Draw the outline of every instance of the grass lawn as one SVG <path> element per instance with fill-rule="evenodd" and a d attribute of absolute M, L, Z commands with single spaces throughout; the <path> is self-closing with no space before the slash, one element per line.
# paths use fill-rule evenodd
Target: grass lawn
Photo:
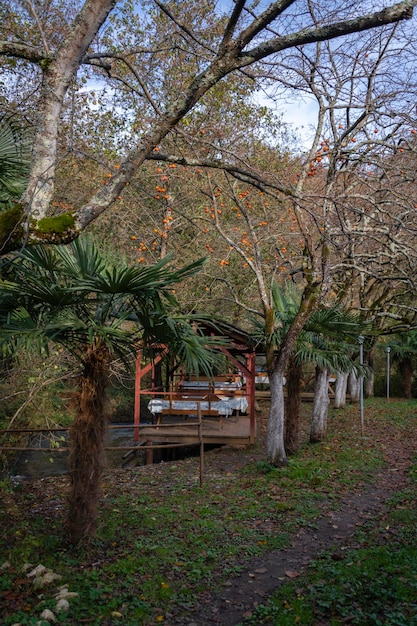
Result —
<path fill-rule="evenodd" d="M 203 488 L 199 486 L 199 458 L 132 469 L 107 471 L 104 475 L 99 529 L 94 539 L 76 551 L 65 544 L 62 529 L 65 512 L 67 477 L 52 477 L 31 483 L 13 484 L 8 478 L 0 481 L 1 496 L 0 521 L 0 621 L 3 626 L 38 624 L 44 610 L 54 611 L 57 624 L 125 625 L 188 624 L 194 611 L 227 580 L 248 568 L 251 558 L 288 546 L 296 530 L 313 525 L 326 512 L 337 509 L 343 497 L 371 485 L 398 460 L 412 459 L 402 489 L 389 498 L 388 509 L 359 528 L 348 549 L 335 559 L 335 550 L 320 555 L 296 579 L 285 581 L 271 598 L 258 606 L 257 612 L 246 618 L 245 624 L 307 625 L 337 624 L 417 626 L 417 492 L 417 458 L 413 456 L 417 440 L 417 402 L 376 399 L 365 402 L 365 437 L 361 437 L 357 405 L 330 414 L 327 442 L 311 446 L 305 442 L 286 468 L 274 469 L 266 464 L 262 444 L 248 450 L 224 450 L 207 455 Z M 68 610 L 56 611 L 58 589 L 69 602 Z M 307 441 L 309 405 L 305 406 L 303 438 Z M 30 578 L 26 575 L 41 564 L 46 570 Z"/>

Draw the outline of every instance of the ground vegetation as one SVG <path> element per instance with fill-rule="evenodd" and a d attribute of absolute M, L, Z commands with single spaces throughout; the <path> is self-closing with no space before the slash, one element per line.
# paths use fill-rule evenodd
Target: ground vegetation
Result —
<path fill-rule="evenodd" d="M 56 615 L 57 623 L 110 625 L 201 624 L 306 624 L 327 623 L 412 624 L 416 617 L 415 596 L 415 494 L 416 464 L 414 443 L 416 434 L 415 401 L 366 400 L 366 436 L 360 434 L 358 410 L 354 405 L 331 414 L 327 442 L 313 446 L 308 444 L 311 404 L 302 406 L 302 445 L 287 467 L 278 469 L 265 462 L 264 438 L 257 447 L 246 450 L 224 449 L 207 454 L 203 486 L 199 485 L 198 458 L 144 467 L 109 470 L 105 474 L 98 534 L 91 542 L 75 551 L 63 541 L 62 530 L 69 481 L 67 476 L 56 476 L 28 483 L 23 480 L 2 480 L 1 596 L 3 624 L 34 624 L 46 608 Z M 56 610 L 59 589 L 67 589 L 69 606 L 63 613 Z M 262 404 L 257 423 L 265 436 L 268 406 Z M 36 589 L 47 572 L 61 576 Z M 47 571 L 28 576 L 41 564 Z"/>

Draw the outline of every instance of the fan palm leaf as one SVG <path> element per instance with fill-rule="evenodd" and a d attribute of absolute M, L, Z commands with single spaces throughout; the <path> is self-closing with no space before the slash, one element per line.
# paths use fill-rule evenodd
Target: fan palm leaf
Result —
<path fill-rule="evenodd" d="M 412 357 L 417 355 L 417 331 L 409 331 L 405 333 L 398 334 L 395 339 L 389 342 L 389 346 L 391 350 L 391 354 L 394 358 L 399 359 L 403 358 L 407 356 Z"/>
<path fill-rule="evenodd" d="M 30 167 L 30 158 L 31 144 L 28 130 L 23 127 L 14 117 L 3 115 L 0 119 L 0 209 L 8 208 L 11 204 L 11 201 L 19 197 L 23 192 L 26 186 Z"/>
<path fill-rule="evenodd" d="M 293 353 L 293 357 L 296 363 L 309 362 L 316 362 L 319 367 L 325 367 L 333 371 L 353 366 L 350 356 L 354 351 L 358 335 L 364 331 L 365 325 L 360 315 L 354 312 L 348 311 L 336 303 L 331 307 L 316 309 L 309 318 L 298 338 Z M 290 282 L 281 288 L 275 281 L 272 286 L 272 299 L 274 318 L 274 328 L 269 337 L 265 337 L 265 326 L 263 320 L 256 319 L 252 320 L 254 336 L 258 343 L 264 343 L 267 338 L 278 351 L 300 306 L 301 298 L 294 285 Z"/>

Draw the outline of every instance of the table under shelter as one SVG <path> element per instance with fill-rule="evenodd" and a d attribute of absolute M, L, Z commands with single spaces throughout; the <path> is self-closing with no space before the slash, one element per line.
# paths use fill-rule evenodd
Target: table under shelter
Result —
<path fill-rule="evenodd" d="M 139 350 L 137 357 L 135 388 L 134 433 L 135 440 L 140 442 L 167 443 L 196 443 L 197 437 L 196 426 L 201 419 L 202 435 L 206 443 L 241 445 L 254 444 L 256 437 L 255 398 L 256 352 L 254 343 L 245 332 L 226 324 L 212 324 L 204 323 L 204 332 L 208 335 L 225 336 L 225 343 L 218 348 L 225 357 L 224 361 L 228 370 L 212 377 L 195 376 L 183 371 L 182 367 L 172 358 L 166 346 L 158 346 L 150 360 L 145 362 Z M 143 419 L 144 407 L 143 397 L 145 400 L 147 419 Z"/>

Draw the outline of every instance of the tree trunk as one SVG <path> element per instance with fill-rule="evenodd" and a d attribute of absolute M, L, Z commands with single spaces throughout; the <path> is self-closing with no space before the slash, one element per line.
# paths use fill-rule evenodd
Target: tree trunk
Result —
<path fill-rule="evenodd" d="M 375 378 L 374 371 L 372 368 L 367 374 L 367 375 L 364 381 L 365 387 L 365 392 L 364 390 L 365 396 L 366 398 L 370 398 L 374 397 L 374 386 Z"/>
<path fill-rule="evenodd" d="M 399 369 L 402 377 L 402 381 L 404 397 L 408 399 L 412 398 L 412 392 L 413 370 L 412 363 L 410 357 L 406 357 L 400 361 L 399 365 Z"/>
<path fill-rule="evenodd" d="M 348 378 L 349 374 L 346 372 L 338 372 L 336 376 L 334 408 L 344 408 L 346 405 L 346 397 Z"/>
<path fill-rule="evenodd" d="M 374 397 L 374 383 L 375 379 L 374 366 L 374 347 L 367 354 L 366 362 L 368 366 L 368 371 L 367 375 L 365 379 L 365 397 L 367 398 Z"/>
<path fill-rule="evenodd" d="M 348 384 L 351 397 L 351 403 L 355 403 L 359 402 L 360 388 L 359 379 L 354 371 L 350 371 L 348 379 Z"/>
<path fill-rule="evenodd" d="M 323 441 L 325 437 L 327 429 L 327 420 L 328 406 L 330 402 L 328 394 L 328 373 L 327 369 L 317 369 L 316 383 L 313 407 L 310 437 L 310 443 L 315 443 Z"/>
<path fill-rule="evenodd" d="M 106 421 L 104 413 L 105 391 L 107 385 L 109 365 L 109 353 L 107 347 L 103 346 L 86 347 L 86 357 L 84 361 L 84 369 L 80 377 L 79 386 L 76 399 L 76 416 L 70 430 L 70 444 L 69 467 L 70 484 L 69 505 L 67 521 L 67 529 L 68 537 L 71 543 L 77 544 L 82 540 L 89 537 L 95 529 L 98 511 L 98 507 L 100 480 L 102 469 L 104 438 L 106 427 Z"/>
<path fill-rule="evenodd" d="M 87 0 L 83 5 L 64 42 L 52 57 L 47 60 L 46 67 L 43 72 L 41 96 L 37 106 L 38 116 L 38 123 L 33 148 L 32 166 L 26 190 L 23 196 L 23 202 L 27 204 L 31 218 L 38 220 L 46 216 L 55 191 L 55 172 L 59 131 L 59 127 L 64 99 L 71 81 L 78 70 L 82 59 L 101 26 L 105 21 L 116 4 L 115 0 Z"/>
<path fill-rule="evenodd" d="M 266 360 L 271 392 L 271 402 L 267 433 L 267 457 L 269 462 L 276 466 L 283 466 L 289 464 L 286 455 L 284 441 L 285 412 L 283 387 L 284 379 L 284 373 L 287 367 L 294 346 L 307 320 L 318 305 L 323 285 L 321 281 L 314 282 L 310 276 L 301 301 L 300 306 L 286 334 L 279 351 L 279 355 L 275 358 L 273 345 L 268 339 L 265 346 Z M 265 294 L 261 297 L 264 303 L 265 323 L 265 336 L 269 337 L 273 335 L 275 319 L 273 309 L 266 304 L 266 298 Z M 262 280 L 258 281 L 262 286 L 261 293 L 264 286 Z"/>
<path fill-rule="evenodd" d="M 296 364 L 291 357 L 287 374 L 287 398 L 284 441 L 285 449 L 288 454 L 294 454 L 298 451 L 299 445 L 300 413 L 300 392 L 302 372 L 302 366 Z"/>
<path fill-rule="evenodd" d="M 267 461 L 277 467 L 288 465 L 288 461 L 285 450 L 284 441 L 284 418 L 285 414 L 283 385 L 284 381 L 284 373 L 278 369 L 268 372 L 270 385 L 271 398 L 270 409 L 267 432 Z"/>

